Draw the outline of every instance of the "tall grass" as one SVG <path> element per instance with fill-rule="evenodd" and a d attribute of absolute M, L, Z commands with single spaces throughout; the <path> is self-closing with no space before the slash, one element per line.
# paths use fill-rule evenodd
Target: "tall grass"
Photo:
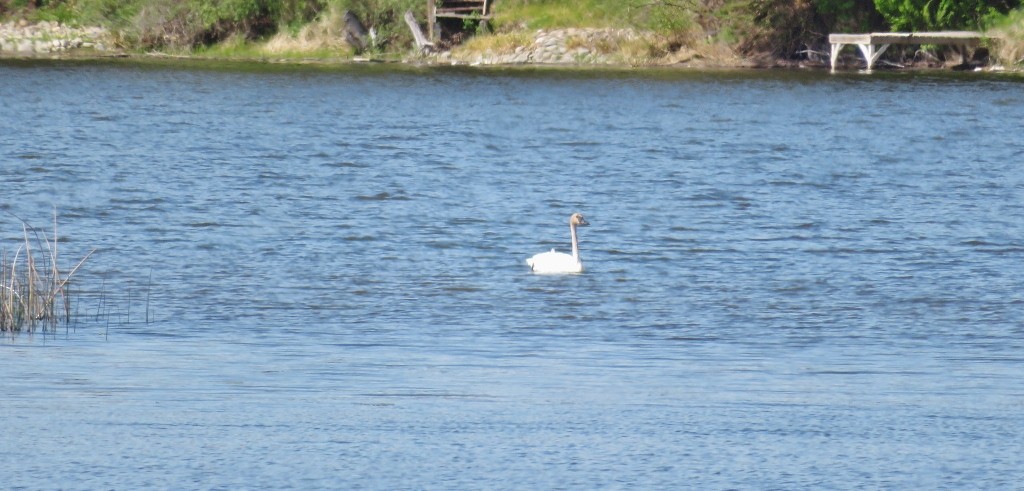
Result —
<path fill-rule="evenodd" d="M 53 331 L 61 322 L 69 323 L 71 319 L 71 305 L 69 286 L 71 279 L 92 253 L 88 253 L 73 267 L 64 274 L 59 267 L 57 226 L 56 213 L 54 213 L 53 234 L 52 239 L 23 221 L 23 241 L 13 253 L 3 250 L 0 254 L 0 332 L 7 333 L 43 331 Z"/>
<path fill-rule="evenodd" d="M 992 53 L 998 62 L 1010 65 L 1024 65 L 1024 9 L 1017 9 L 1004 16 L 996 15 L 990 17 L 987 21 L 989 27 L 985 34 L 993 37 L 993 46 Z"/>

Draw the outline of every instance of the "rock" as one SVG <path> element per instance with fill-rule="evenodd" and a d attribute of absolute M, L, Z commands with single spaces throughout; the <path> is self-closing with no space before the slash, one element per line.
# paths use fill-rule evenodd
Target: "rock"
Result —
<path fill-rule="evenodd" d="M 474 65 L 519 64 L 531 63 L 540 64 L 588 64 L 621 63 L 613 49 L 622 41 L 629 39 L 641 39 L 650 35 L 628 29 L 607 29 L 571 28 L 555 30 L 536 30 L 531 42 L 523 46 L 517 46 L 509 52 L 497 53 L 490 51 L 483 53 L 461 53 L 457 50 L 447 58 L 437 60 L 460 60 Z"/>
<path fill-rule="evenodd" d="M 99 27 L 76 28 L 67 26 L 55 21 L 42 21 L 33 25 L 23 19 L 0 24 L 0 51 L 23 53 L 55 53 L 83 47 L 88 43 L 94 46 L 109 33 L 104 29 Z"/>

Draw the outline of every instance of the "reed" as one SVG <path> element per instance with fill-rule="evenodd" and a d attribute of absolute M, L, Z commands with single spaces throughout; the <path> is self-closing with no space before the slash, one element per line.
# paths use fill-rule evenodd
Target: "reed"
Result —
<path fill-rule="evenodd" d="M 54 216 L 52 241 L 45 233 L 41 234 L 22 220 L 23 240 L 12 254 L 5 249 L 0 252 L 0 332 L 10 334 L 40 330 L 44 332 L 54 331 L 61 322 L 70 323 L 71 317 L 70 280 L 94 251 L 90 251 L 73 267 L 64 274 L 59 267 L 58 252 L 57 216 L 55 211 Z"/>

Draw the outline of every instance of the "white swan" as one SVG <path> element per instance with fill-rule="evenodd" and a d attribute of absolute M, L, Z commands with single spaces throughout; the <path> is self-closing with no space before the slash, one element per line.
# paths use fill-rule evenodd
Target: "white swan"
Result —
<path fill-rule="evenodd" d="M 571 239 L 572 255 L 558 252 L 553 249 L 549 252 L 539 253 L 526 260 L 531 269 L 534 273 L 549 274 L 583 273 L 583 265 L 580 258 L 577 234 L 577 226 L 585 226 L 589 224 L 580 213 L 573 213 L 569 220 Z"/>

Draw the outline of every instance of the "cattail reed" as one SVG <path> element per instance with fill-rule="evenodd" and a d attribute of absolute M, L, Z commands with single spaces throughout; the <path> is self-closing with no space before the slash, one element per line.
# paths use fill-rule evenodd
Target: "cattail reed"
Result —
<path fill-rule="evenodd" d="M 72 277 L 92 253 L 91 251 L 65 274 L 59 269 L 56 213 L 54 213 L 53 235 L 52 239 L 23 223 L 23 241 L 13 253 L 6 250 L 0 251 L 0 332 L 7 333 L 44 331 L 54 331 L 61 322 L 69 323 L 71 319 L 69 284 Z"/>

